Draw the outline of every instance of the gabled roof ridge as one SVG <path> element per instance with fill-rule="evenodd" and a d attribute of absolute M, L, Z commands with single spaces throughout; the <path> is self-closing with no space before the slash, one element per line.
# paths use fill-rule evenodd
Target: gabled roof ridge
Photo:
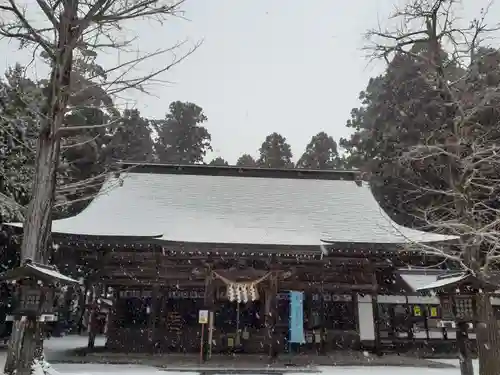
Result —
<path fill-rule="evenodd" d="M 273 168 L 251 167 L 227 166 L 217 166 L 201 164 L 174 164 L 147 162 L 121 161 L 117 163 L 121 169 L 127 169 L 129 173 L 173 174 L 194 175 L 243 177 L 279 178 L 298 179 L 337 180 L 360 181 L 360 172 L 355 170 L 334 170 L 291 168 Z"/>

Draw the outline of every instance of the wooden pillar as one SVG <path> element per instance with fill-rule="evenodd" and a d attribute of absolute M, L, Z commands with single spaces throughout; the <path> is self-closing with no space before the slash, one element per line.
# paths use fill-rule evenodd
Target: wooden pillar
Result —
<path fill-rule="evenodd" d="M 265 301 L 265 320 L 268 354 L 272 358 L 277 356 L 278 352 L 278 343 L 277 336 L 275 330 L 277 319 L 278 310 L 277 307 L 278 279 L 277 271 L 272 271 L 272 272 L 269 278 L 269 285 L 266 289 L 265 296 L 266 300 Z"/>
<path fill-rule="evenodd" d="M 321 274 L 321 287 L 319 295 L 320 305 L 320 316 L 321 328 L 320 326 L 321 334 L 321 342 L 319 346 L 320 350 L 318 351 L 322 354 L 326 354 L 329 351 L 330 347 L 328 340 L 327 328 L 325 326 L 325 304 L 324 293 L 325 293 L 323 285 L 323 280 L 325 280 L 325 274 L 324 269 Z"/>
<path fill-rule="evenodd" d="M 359 327 L 358 328 L 359 336 L 359 343 L 352 348 L 356 350 L 361 350 L 362 347 L 361 336 L 359 321 L 360 319 L 359 310 L 359 306 L 358 308 L 359 301 L 357 295 L 357 293 L 351 292 L 352 299 L 352 303 L 354 314 L 354 320 L 355 326 Z"/>
<path fill-rule="evenodd" d="M 380 318 L 378 300 L 378 295 L 379 289 L 377 277 L 377 269 L 370 264 L 369 269 L 371 271 L 372 279 L 372 299 L 374 319 L 375 335 L 374 346 L 374 350 L 377 355 L 381 355 L 382 353 L 381 347 L 380 332 Z"/>
<path fill-rule="evenodd" d="M 207 270 L 207 274 L 205 280 L 204 309 L 209 311 L 209 317 L 212 316 L 215 318 L 214 308 L 215 298 L 215 290 L 214 279 L 211 266 Z M 202 357 L 204 361 L 208 360 L 211 354 L 211 342 L 208 341 L 213 337 L 208 331 L 208 329 L 211 325 L 209 321 L 209 324 L 202 325 L 202 329 L 206 329 L 203 336 L 203 344 L 204 348 Z"/>
<path fill-rule="evenodd" d="M 91 298 L 88 305 L 89 307 L 89 311 L 87 327 L 88 335 L 88 349 L 94 349 L 95 345 L 95 340 L 97 332 L 96 333 L 97 325 L 97 308 L 98 310 L 97 301 L 97 297 L 98 293 L 96 289 L 100 286 L 95 286 L 91 288 Z"/>
<path fill-rule="evenodd" d="M 79 296 L 79 300 L 78 305 L 81 311 L 80 310 L 80 315 L 77 324 L 77 331 L 79 335 L 82 335 L 84 328 L 84 324 L 85 314 L 87 314 L 87 293 L 91 290 L 90 285 L 91 285 L 90 281 L 86 279 L 85 281 L 84 279 L 84 285 L 83 292 L 80 290 Z"/>
<path fill-rule="evenodd" d="M 148 330 L 150 345 L 150 349 L 154 352 L 157 346 L 157 336 L 155 335 L 156 329 L 156 323 L 158 319 L 159 313 L 159 308 L 160 308 L 158 299 L 159 295 L 159 291 L 160 287 L 156 283 L 153 287 L 152 291 L 150 313 L 148 317 Z"/>
<path fill-rule="evenodd" d="M 118 318 L 117 315 L 117 306 L 118 302 L 119 294 L 117 290 L 113 290 L 111 297 L 112 304 L 109 308 L 109 312 L 108 312 L 105 330 L 105 336 L 106 338 L 105 345 L 106 349 L 111 343 L 110 337 L 113 337 L 113 332 L 119 329 L 117 325 Z"/>
<path fill-rule="evenodd" d="M 152 349 L 156 352 L 160 352 L 166 349 L 165 343 L 170 339 L 170 333 L 167 329 L 167 303 L 168 293 L 165 289 L 165 281 L 161 281 L 161 285 L 157 284 L 153 286 L 154 305 L 153 309 L 154 317 L 154 322 L 151 327 L 153 331 L 152 335 L 154 344 Z M 168 272 L 165 269 L 166 263 L 170 263 L 165 257 L 162 246 L 153 247 L 153 250 L 155 255 L 157 280 L 162 280 L 162 276 Z"/>
<path fill-rule="evenodd" d="M 168 314 L 169 312 L 167 307 L 168 297 L 168 291 L 164 288 L 160 288 L 159 295 L 160 293 L 159 300 L 159 326 L 155 328 L 158 332 L 159 337 L 157 343 L 158 351 L 164 352 L 168 346 L 166 343 L 170 340 L 171 335 L 168 329 Z"/>
<path fill-rule="evenodd" d="M 90 304 L 90 308 L 88 326 L 88 349 L 95 349 L 95 340 L 98 332 L 99 326 L 98 313 L 99 315 L 100 309 L 98 300 L 103 296 L 105 289 L 103 283 L 99 283 L 91 288 L 92 292 Z"/>
<path fill-rule="evenodd" d="M 108 263 L 111 256 L 111 252 L 107 252 L 105 248 L 99 248 L 93 265 L 92 276 L 89 277 L 90 281 L 91 298 L 88 305 L 90 306 L 88 324 L 88 349 L 95 349 L 95 340 L 97 335 L 97 331 L 99 327 L 98 317 L 99 307 L 98 301 L 103 295 L 105 291 L 103 283 L 98 282 L 102 277 L 105 267 Z"/>
<path fill-rule="evenodd" d="M 204 307 L 210 311 L 213 311 L 214 307 L 215 297 L 215 289 L 214 280 L 211 269 L 209 269 L 207 275 L 205 279 L 205 284 L 204 303 Z"/>

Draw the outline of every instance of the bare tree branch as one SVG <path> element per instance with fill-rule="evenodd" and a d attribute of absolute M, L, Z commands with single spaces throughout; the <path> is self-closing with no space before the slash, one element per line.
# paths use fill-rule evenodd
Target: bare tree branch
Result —
<path fill-rule="evenodd" d="M 414 62 L 425 94 L 430 93 L 429 98 L 412 98 L 417 101 L 435 101 L 441 110 L 436 120 L 427 119 L 431 135 L 419 140 L 420 144 L 409 145 L 396 162 L 400 168 L 398 179 L 412 190 L 407 192 L 416 200 L 422 197 L 422 206 L 415 209 L 415 215 L 427 228 L 457 237 L 453 243 L 446 245 L 413 243 L 413 249 L 449 260 L 489 288 L 498 279 L 491 275 L 500 268 L 500 252 L 498 248 L 500 241 L 500 146 L 500 114 L 497 109 L 500 105 L 499 79 L 490 80 L 491 72 L 500 73 L 500 52 L 492 48 L 486 55 L 484 42 L 489 34 L 500 29 L 498 25 L 490 27 L 484 22 L 488 8 L 467 26 L 461 28 L 453 12 L 458 0 L 411 0 L 404 8 L 396 12 L 395 17 L 403 25 L 395 30 L 370 30 L 367 35 L 370 44 L 367 48 L 373 58 L 384 58 L 388 63 L 391 58 L 405 57 Z M 498 323 L 491 312 L 490 291 L 477 290 L 476 325 L 480 370 L 480 374 L 497 374 L 500 370 L 500 352 Z M 460 77 L 450 80 L 448 70 L 454 66 L 460 67 L 466 72 Z M 494 66 L 484 66 L 493 56 Z M 470 359 L 464 368 L 473 368 Z M 405 115 L 405 107 L 398 111 Z M 396 104 L 404 107 L 408 104 Z"/>
<path fill-rule="evenodd" d="M 106 136 L 113 133 L 113 128 L 120 123 L 119 114 L 113 104 L 113 96 L 130 89 L 147 92 L 145 85 L 152 80 L 157 80 L 159 76 L 192 54 L 199 44 L 180 56 L 176 54 L 177 46 L 161 49 L 152 53 L 146 53 L 134 60 L 109 69 L 99 67 L 94 58 L 99 51 L 105 48 L 121 50 L 130 45 L 129 41 L 120 41 L 124 21 L 143 19 L 155 20 L 160 23 L 179 14 L 184 0 L 139 0 L 135 1 L 121 0 L 36 0 L 37 6 L 35 13 L 42 16 L 41 25 L 31 20 L 27 15 L 33 8 L 20 5 L 20 0 L 7 0 L 6 5 L 0 5 L 2 13 L 0 20 L 0 37 L 19 41 L 21 47 L 42 48 L 44 57 L 50 65 L 51 74 L 46 83 L 46 100 L 39 113 L 33 115 L 39 122 L 36 150 L 31 201 L 27 208 L 23 228 L 23 240 L 21 248 L 21 260 L 48 261 L 53 208 L 67 204 L 67 199 L 57 199 L 61 196 L 73 197 L 72 202 L 93 198 L 85 194 L 91 191 L 99 191 L 102 175 L 92 177 L 86 180 L 57 186 L 61 147 L 83 143 L 74 139 L 74 134 L 80 134 L 88 139 L 94 139 L 97 150 L 96 133 Z M 37 334 L 30 335 L 12 334 L 12 340 L 5 366 L 4 372 L 9 375 L 30 373 L 35 354 L 33 348 L 38 347 L 33 343 Z M 77 106 L 86 100 L 89 106 L 102 107 L 103 117 L 102 124 L 73 124 L 69 122 L 73 112 L 84 111 Z M 140 62 L 166 54 L 173 54 L 172 61 L 147 74 L 131 78 L 127 76 Z M 15 206 L 10 197 L 0 196 L 0 204 L 24 211 L 24 207 Z M 21 350 L 24 344 L 27 350 Z M 113 78 L 110 73 L 117 73 Z"/>

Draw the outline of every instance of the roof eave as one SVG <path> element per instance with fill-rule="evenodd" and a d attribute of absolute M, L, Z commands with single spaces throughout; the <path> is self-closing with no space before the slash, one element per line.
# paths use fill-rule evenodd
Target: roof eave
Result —
<path fill-rule="evenodd" d="M 164 234 L 155 234 L 133 235 L 118 235 L 114 234 L 108 235 L 101 235 L 78 233 L 72 233 L 64 232 L 52 231 L 52 236 L 55 238 L 70 238 L 76 241 L 88 241 L 93 242 L 117 240 L 121 242 L 125 241 L 134 242 L 140 242 L 151 241 L 162 237 Z M 23 229 L 23 223 L 4 223 L 3 225 L 9 226 L 14 228 Z"/>
<path fill-rule="evenodd" d="M 430 239 L 418 240 L 413 240 L 409 239 L 405 241 L 398 240 L 389 242 L 376 242 L 372 243 L 366 242 L 350 242 L 348 243 L 356 246 L 363 245 L 373 245 L 375 244 L 379 246 L 404 246 L 413 245 L 418 246 L 419 243 L 428 245 L 431 244 L 435 244 L 450 243 L 450 242 L 458 239 L 460 237 L 449 236 L 445 236 L 441 239 L 435 239 L 434 234 L 432 234 L 433 239 L 429 238 Z M 323 239 L 320 240 L 325 244 L 331 245 L 344 243 L 346 242 Z"/>

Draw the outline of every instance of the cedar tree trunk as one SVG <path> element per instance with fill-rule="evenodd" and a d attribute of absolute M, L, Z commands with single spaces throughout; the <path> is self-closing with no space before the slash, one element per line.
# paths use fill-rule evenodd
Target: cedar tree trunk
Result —
<path fill-rule="evenodd" d="M 21 262 L 30 259 L 34 261 L 43 263 L 47 261 L 50 242 L 51 228 L 51 217 L 55 195 L 55 189 L 60 147 L 59 131 L 62 127 L 69 96 L 69 91 L 74 43 L 74 34 L 78 28 L 73 26 L 77 15 L 78 4 L 76 0 L 63 0 L 64 8 L 60 18 L 60 25 L 58 46 L 54 51 L 54 57 L 47 98 L 39 133 L 31 198 L 23 228 L 23 240 L 21 248 Z M 36 352 L 42 355 L 43 342 L 42 331 L 43 325 L 36 321 L 24 319 L 13 325 L 4 372 L 8 375 L 12 375 L 16 369 L 16 375 L 30 375 Z"/>
<path fill-rule="evenodd" d="M 476 304 L 477 312 L 477 325 L 476 330 L 479 364 L 479 375 L 496 375 L 500 374 L 500 346 L 499 325 L 491 304 L 490 293 L 484 291 L 480 291 L 477 296 Z"/>

